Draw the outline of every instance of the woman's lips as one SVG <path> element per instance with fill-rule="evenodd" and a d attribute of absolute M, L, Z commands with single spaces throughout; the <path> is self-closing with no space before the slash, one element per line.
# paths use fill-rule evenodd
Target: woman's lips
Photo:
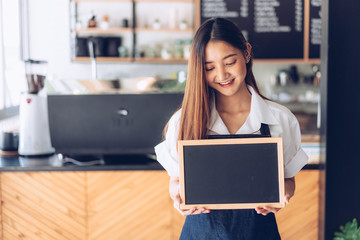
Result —
<path fill-rule="evenodd" d="M 233 84 L 235 79 L 232 79 L 232 80 L 221 83 L 217 83 L 222 87 L 226 87 L 229 86 Z"/>

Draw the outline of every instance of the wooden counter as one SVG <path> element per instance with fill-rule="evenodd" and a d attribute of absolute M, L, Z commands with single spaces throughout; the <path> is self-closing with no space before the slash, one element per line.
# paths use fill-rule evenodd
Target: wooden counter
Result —
<path fill-rule="evenodd" d="M 159 240 L 178 239 L 184 219 L 173 207 L 173 203 L 169 196 L 168 189 L 169 177 L 165 171 L 70 171 L 64 172 L 58 171 L 44 172 L 0 172 L 1 200 L 1 223 L 0 239 L 35 239 L 39 240 L 58 239 L 94 239 L 99 240 L 117 239 L 138 240 L 150 239 Z M 295 196 L 291 199 L 290 204 L 276 215 L 282 238 L 288 240 L 294 239 L 312 240 L 317 239 L 318 227 L 318 170 L 302 170 L 296 177 L 297 188 Z"/>

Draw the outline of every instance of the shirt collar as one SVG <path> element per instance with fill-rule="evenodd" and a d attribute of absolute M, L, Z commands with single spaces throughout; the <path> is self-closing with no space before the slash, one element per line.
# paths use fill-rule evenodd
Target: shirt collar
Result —
<path fill-rule="evenodd" d="M 260 128 L 262 123 L 270 125 L 278 125 L 279 123 L 274 116 L 265 100 L 250 86 L 248 84 L 247 86 L 252 96 L 251 99 L 251 105 L 250 112 L 245 123 L 243 125 L 237 132 L 236 134 L 251 134 L 257 132 Z M 222 120 L 216 109 L 215 100 L 215 96 L 211 101 L 211 112 L 209 130 L 210 130 L 210 134 L 214 133 L 219 134 L 230 134 L 226 126 Z"/>

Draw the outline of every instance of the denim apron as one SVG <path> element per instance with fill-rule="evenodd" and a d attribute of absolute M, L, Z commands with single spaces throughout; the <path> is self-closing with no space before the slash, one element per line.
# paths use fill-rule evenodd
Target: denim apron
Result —
<path fill-rule="evenodd" d="M 274 213 L 270 213 L 265 216 L 259 214 L 253 209 L 235 209 L 233 210 L 211 210 L 210 213 L 204 214 L 191 215 L 187 216 L 181 233 L 180 240 L 277 240 L 281 239 L 279 234 Z M 269 127 L 265 124 L 261 124 L 260 134 L 230 135 L 212 135 L 208 138 L 215 139 L 223 138 L 266 137 L 271 137 Z"/>

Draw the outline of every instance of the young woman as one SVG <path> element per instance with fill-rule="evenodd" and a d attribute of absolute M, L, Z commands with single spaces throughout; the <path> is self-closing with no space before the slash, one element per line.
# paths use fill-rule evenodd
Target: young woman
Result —
<path fill-rule="evenodd" d="M 158 160 L 167 171 L 170 176 L 170 183 L 169 187 L 170 195 L 174 202 L 174 207 L 182 214 L 187 216 L 183 228 L 180 239 L 209 240 L 213 239 L 260 240 L 280 239 L 274 214 L 278 209 L 269 207 L 240 210 L 211 210 L 203 208 L 186 210 L 179 210 L 180 199 L 179 194 L 179 172 L 177 152 L 177 140 L 189 140 L 206 139 L 209 135 L 228 134 L 261 134 L 264 127 L 273 137 L 282 137 L 284 146 L 285 196 L 285 201 L 289 202 L 295 191 L 295 175 L 307 162 L 307 156 L 300 147 L 301 137 L 298 121 L 288 109 L 274 102 L 267 100 L 258 90 L 252 70 L 252 47 L 245 39 L 237 26 L 230 21 L 222 18 L 216 18 L 209 20 L 202 24 L 196 33 L 193 42 L 188 67 L 188 76 L 182 108 L 173 115 L 168 124 L 164 141 L 155 147 Z M 205 165 L 203 171 L 207 171 Z"/>

